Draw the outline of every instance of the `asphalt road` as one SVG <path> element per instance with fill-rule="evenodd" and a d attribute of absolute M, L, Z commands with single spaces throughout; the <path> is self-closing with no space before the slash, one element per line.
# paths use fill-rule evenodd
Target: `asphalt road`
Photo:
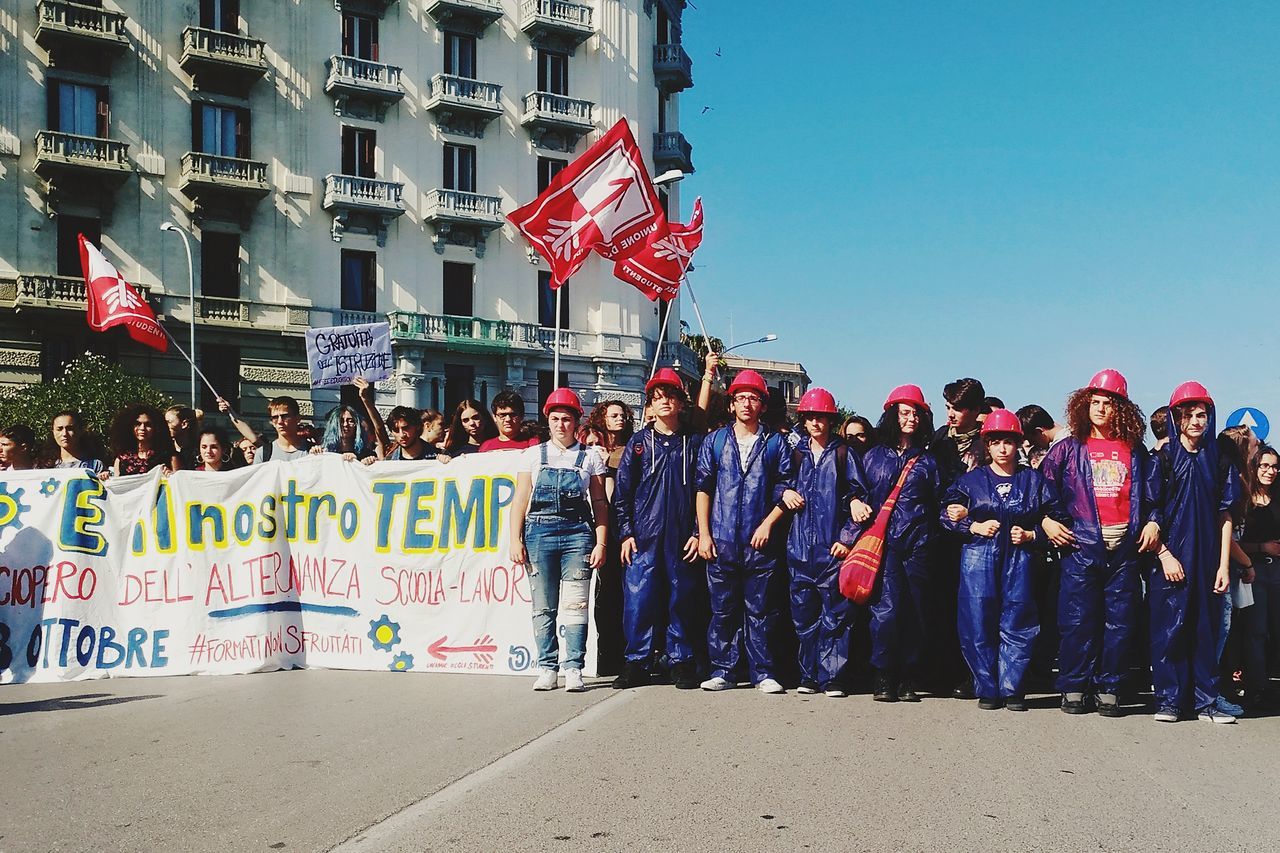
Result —
<path fill-rule="evenodd" d="M 258 851 L 771 850 L 975 850 L 1280 851 L 1280 718 L 1247 720 L 1230 727 L 1194 722 L 1158 725 L 1145 713 L 1116 720 L 1062 715 L 1047 698 L 1029 713 L 981 712 L 971 703 L 939 698 L 914 705 L 878 705 L 866 697 L 767 697 L 747 689 L 712 695 L 657 686 L 619 693 L 602 684 L 584 694 L 534 694 L 529 679 L 489 676 L 302 671 L 238 676 L 114 680 L 0 687 L 0 762 L 7 783 L 0 787 L 0 852 L 58 850 Z"/>

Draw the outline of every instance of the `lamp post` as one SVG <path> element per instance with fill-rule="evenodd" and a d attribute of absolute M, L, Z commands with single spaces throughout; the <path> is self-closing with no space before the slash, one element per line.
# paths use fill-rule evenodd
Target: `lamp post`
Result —
<path fill-rule="evenodd" d="M 197 408 L 196 388 L 196 368 L 194 363 L 195 347 L 195 321 L 194 280 L 192 255 L 188 233 L 171 222 L 163 222 L 160 227 L 161 231 L 177 233 L 182 239 L 186 255 L 189 281 L 190 308 L 189 349 L 188 357 L 191 362 L 190 386 L 191 409 Z"/>
<path fill-rule="evenodd" d="M 727 348 L 720 353 L 721 357 L 736 349 L 750 345 L 777 341 L 778 335 L 771 333 L 757 339 L 737 344 Z"/>

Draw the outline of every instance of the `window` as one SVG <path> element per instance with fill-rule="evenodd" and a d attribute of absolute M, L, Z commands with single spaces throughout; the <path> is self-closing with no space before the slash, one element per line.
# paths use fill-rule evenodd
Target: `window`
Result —
<path fill-rule="evenodd" d="M 537 56 L 538 64 L 538 91 L 564 95 L 568 95 L 568 58 L 566 54 L 540 49 Z"/>
<path fill-rule="evenodd" d="M 108 137 L 109 104 L 107 87 L 57 81 L 50 81 L 48 88 L 48 127 L 59 132 L 92 137 Z"/>
<path fill-rule="evenodd" d="M 239 234 L 211 232 L 205 230 L 200 241 L 201 250 L 200 265 L 201 280 L 200 290 L 203 295 L 235 299 L 240 297 L 240 257 L 241 239 Z"/>
<path fill-rule="evenodd" d="M 376 176 L 376 131 L 343 126 L 342 131 L 342 173 L 346 175 L 371 178 Z"/>
<path fill-rule="evenodd" d="M 444 412 L 450 418 L 454 409 L 462 400 L 475 398 L 475 367 L 468 365 L 458 365 L 444 364 L 445 377 Z"/>
<path fill-rule="evenodd" d="M 344 13 L 342 17 L 341 48 L 343 55 L 369 61 L 379 61 L 378 30 L 378 21 L 374 18 Z"/>
<path fill-rule="evenodd" d="M 240 0 L 200 0 L 200 24 L 202 28 L 237 34 L 239 30 Z"/>
<path fill-rule="evenodd" d="M 473 308 L 474 266 L 470 264 L 443 262 L 443 314 L 452 316 L 469 317 L 474 316 Z"/>
<path fill-rule="evenodd" d="M 83 278 L 78 237 L 81 232 L 93 245 L 101 247 L 101 224 L 99 219 L 64 215 L 56 216 L 57 232 L 57 275 Z"/>
<path fill-rule="evenodd" d="M 234 345 L 201 343 L 199 353 L 200 369 L 212 385 L 234 408 L 238 409 L 240 400 L 240 348 Z M 217 399 L 206 385 L 200 383 L 200 405 L 204 412 L 216 411 L 217 407 Z"/>
<path fill-rule="evenodd" d="M 193 103 L 193 151 L 224 157 L 250 158 L 249 131 L 249 113 L 246 109 L 205 103 Z"/>
<path fill-rule="evenodd" d="M 540 194 L 546 190 L 554 176 L 567 166 L 567 161 L 560 159 L 544 157 L 538 157 L 538 193 Z"/>
<path fill-rule="evenodd" d="M 371 252 L 343 250 L 341 254 L 341 309 L 346 310 L 371 312 L 376 310 L 376 255 Z"/>
<path fill-rule="evenodd" d="M 443 161 L 443 185 L 445 189 L 474 193 L 476 189 L 476 148 L 472 146 L 449 144 L 444 144 Z"/>
<path fill-rule="evenodd" d="M 539 324 L 544 327 L 550 328 L 555 326 L 555 305 L 556 297 L 555 292 L 551 287 L 551 273 L 547 271 L 538 271 L 538 310 Z M 569 328 L 569 304 L 567 290 L 565 285 L 560 288 L 566 292 L 561 294 L 560 305 L 560 325 L 562 329 Z"/>
<path fill-rule="evenodd" d="M 658 132 L 666 132 L 667 128 L 667 115 L 669 110 L 670 100 L 670 95 L 664 92 L 659 92 L 658 96 L 657 115 L 657 128 Z"/>
<path fill-rule="evenodd" d="M 476 79 L 477 67 L 477 44 L 475 36 L 445 31 L 444 36 L 444 73 L 470 79 Z"/>

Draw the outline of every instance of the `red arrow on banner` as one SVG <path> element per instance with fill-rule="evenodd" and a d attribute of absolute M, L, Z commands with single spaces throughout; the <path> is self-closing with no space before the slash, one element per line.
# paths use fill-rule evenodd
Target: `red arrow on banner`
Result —
<path fill-rule="evenodd" d="M 588 212 L 593 216 L 602 212 L 613 203 L 615 210 L 620 209 L 623 198 L 634 183 L 636 179 L 627 177 L 610 181 L 609 186 L 616 187 L 599 203 Z"/>
<path fill-rule="evenodd" d="M 427 650 L 429 655 L 438 660 L 445 661 L 449 654 L 463 653 L 488 654 L 496 653 L 497 647 L 487 635 L 478 639 L 474 645 L 464 646 L 451 646 L 445 645 L 448 640 L 447 636 L 443 636 L 430 644 Z"/>

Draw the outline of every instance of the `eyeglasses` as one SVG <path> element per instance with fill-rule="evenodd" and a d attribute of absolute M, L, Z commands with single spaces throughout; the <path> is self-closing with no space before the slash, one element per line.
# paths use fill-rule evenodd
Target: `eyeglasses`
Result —
<path fill-rule="evenodd" d="M 1274 470 L 1272 471 L 1280 470 L 1280 464 L 1266 463 L 1261 463 L 1257 466 L 1259 470 Z"/>
<path fill-rule="evenodd" d="M 733 397 L 735 402 L 745 403 L 749 402 L 758 404 L 762 402 L 762 398 L 754 394 L 738 394 Z"/>
<path fill-rule="evenodd" d="M 273 422 L 297 417 L 298 416 L 288 413 L 278 413 L 269 415 L 269 420 Z"/>

